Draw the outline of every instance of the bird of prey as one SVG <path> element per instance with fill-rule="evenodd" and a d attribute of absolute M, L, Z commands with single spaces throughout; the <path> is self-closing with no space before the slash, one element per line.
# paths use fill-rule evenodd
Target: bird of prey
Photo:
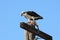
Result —
<path fill-rule="evenodd" d="M 36 13 L 37 12 L 31 11 L 28 11 L 24 12 L 20 15 L 26 17 L 27 19 L 32 20 L 34 21 L 39 19 L 43 19 L 44 18 Z"/>
<path fill-rule="evenodd" d="M 27 11 L 25 12 L 24 12 L 20 15 L 23 16 L 28 19 L 28 23 L 32 25 L 37 26 L 38 31 L 39 30 L 38 26 L 35 20 L 42 19 L 44 18 L 36 13 L 37 12 L 31 11 Z"/>

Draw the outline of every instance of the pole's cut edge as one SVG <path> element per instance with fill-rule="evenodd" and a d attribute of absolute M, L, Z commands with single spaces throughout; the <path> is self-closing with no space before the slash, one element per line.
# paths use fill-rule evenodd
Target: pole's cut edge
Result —
<path fill-rule="evenodd" d="M 36 35 L 37 35 L 42 38 L 46 40 L 52 40 L 52 36 L 49 35 L 41 31 L 34 28 L 26 23 L 22 22 L 20 22 L 20 27 Z"/>

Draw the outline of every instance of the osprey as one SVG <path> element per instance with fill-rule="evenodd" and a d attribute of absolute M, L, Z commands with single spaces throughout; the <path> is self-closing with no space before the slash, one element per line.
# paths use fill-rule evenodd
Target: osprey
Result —
<path fill-rule="evenodd" d="M 27 11 L 25 12 L 24 12 L 20 15 L 23 16 L 29 20 L 33 20 L 34 21 L 39 19 L 43 19 L 44 18 L 33 11 Z"/>
<path fill-rule="evenodd" d="M 37 26 L 38 31 L 39 30 L 38 26 L 36 22 L 35 20 L 42 19 L 44 18 L 33 11 L 27 11 L 25 12 L 24 12 L 20 15 L 23 16 L 28 19 L 29 26 L 30 25 L 32 25 Z"/>

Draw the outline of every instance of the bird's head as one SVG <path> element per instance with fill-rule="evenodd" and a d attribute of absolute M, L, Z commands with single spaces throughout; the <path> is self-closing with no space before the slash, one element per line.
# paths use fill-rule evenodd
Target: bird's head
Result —
<path fill-rule="evenodd" d="M 20 15 L 22 16 L 26 16 L 27 14 L 27 12 L 24 12 Z"/>

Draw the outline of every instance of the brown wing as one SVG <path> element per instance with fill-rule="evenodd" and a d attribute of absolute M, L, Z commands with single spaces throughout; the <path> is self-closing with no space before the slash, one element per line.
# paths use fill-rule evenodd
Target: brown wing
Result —
<path fill-rule="evenodd" d="M 27 15 L 28 13 L 29 15 L 35 17 L 39 17 L 34 20 L 42 19 L 44 18 L 33 11 L 27 11 Z"/>

